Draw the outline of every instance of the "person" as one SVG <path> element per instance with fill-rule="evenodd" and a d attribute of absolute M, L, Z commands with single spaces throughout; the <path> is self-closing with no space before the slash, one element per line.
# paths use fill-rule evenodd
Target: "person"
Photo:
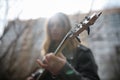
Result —
<path fill-rule="evenodd" d="M 66 45 L 62 51 L 57 55 L 53 54 L 56 49 L 64 37 L 71 28 L 71 24 L 69 19 L 67 15 L 63 13 L 56 13 L 55 15 L 48 19 L 46 26 L 46 37 L 45 41 L 43 45 L 42 51 L 41 53 L 43 54 L 44 58 L 43 60 L 37 59 L 37 63 L 40 64 L 38 65 L 45 69 L 49 71 L 48 72 L 45 76 L 43 80 L 100 80 L 97 71 L 98 69 L 96 63 L 94 59 L 94 57 L 90 49 L 84 46 L 74 39 L 68 40 L 67 44 Z M 29 80 L 36 80 L 32 77 L 30 77 Z"/>

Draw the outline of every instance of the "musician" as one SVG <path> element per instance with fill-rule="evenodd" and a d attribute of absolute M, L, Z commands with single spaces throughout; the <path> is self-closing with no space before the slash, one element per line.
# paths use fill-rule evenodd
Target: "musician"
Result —
<path fill-rule="evenodd" d="M 71 25 L 69 20 L 67 16 L 63 13 L 57 13 L 48 20 L 46 26 L 46 39 L 43 45 L 42 53 L 44 57 L 43 61 L 42 61 L 39 59 L 37 59 L 37 63 L 43 68 L 49 71 L 45 76 L 43 80 L 100 80 L 97 71 L 98 69 L 94 59 L 94 57 L 91 51 L 91 50 L 84 46 L 79 43 L 78 42 L 77 40 L 73 39 L 69 40 L 66 45 L 64 49 L 56 56 L 53 54 L 56 49 L 63 38 L 66 34 L 71 28 Z M 32 77 L 30 77 L 29 80 L 36 80 Z"/>

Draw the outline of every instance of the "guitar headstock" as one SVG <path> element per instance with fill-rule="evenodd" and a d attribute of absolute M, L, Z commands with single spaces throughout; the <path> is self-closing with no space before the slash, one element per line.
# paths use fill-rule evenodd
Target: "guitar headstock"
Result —
<path fill-rule="evenodd" d="M 70 36 L 71 38 L 76 37 L 82 32 L 85 30 L 88 30 L 89 32 L 89 26 L 93 25 L 98 18 L 102 13 L 103 12 L 101 12 L 97 14 L 95 13 L 90 16 L 84 18 L 86 19 L 82 19 L 84 20 L 78 24 L 73 28 L 71 29 L 70 34 L 71 32 Z"/>

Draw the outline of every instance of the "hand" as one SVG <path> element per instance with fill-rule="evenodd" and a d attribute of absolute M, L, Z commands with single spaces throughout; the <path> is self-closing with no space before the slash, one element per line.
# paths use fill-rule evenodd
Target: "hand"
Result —
<path fill-rule="evenodd" d="M 56 56 L 52 53 L 47 54 L 45 57 L 44 56 L 43 62 L 39 59 L 37 59 L 37 63 L 43 68 L 47 69 L 49 71 L 54 75 L 58 74 L 61 69 L 62 69 L 66 62 L 66 58 L 62 55 L 64 54 L 59 54 Z"/>
<path fill-rule="evenodd" d="M 31 76 L 26 79 L 28 80 L 33 80 L 35 79 Z"/>

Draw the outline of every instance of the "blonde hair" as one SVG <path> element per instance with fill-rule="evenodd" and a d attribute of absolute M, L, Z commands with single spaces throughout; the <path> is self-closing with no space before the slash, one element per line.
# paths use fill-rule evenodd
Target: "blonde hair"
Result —
<path fill-rule="evenodd" d="M 63 30 L 64 34 L 63 35 L 64 37 L 71 28 L 71 25 L 68 17 L 66 17 L 68 16 L 63 13 L 56 13 L 56 14 L 47 20 L 46 25 L 46 30 L 45 28 L 46 32 L 45 42 L 44 40 L 43 46 L 41 52 L 44 56 L 47 52 L 48 54 L 48 51 L 50 47 L 50 45 L 52 42 L 50 35 L 50 29 L 49 31 L 50 27 L 51 25 L 52 27 L 52 20 L 54 17 L 58 19 L 61 24 L 64 28 L 64 32 Z M 68 41 L 66 47 L 67 45 L 68 50 L 71 50 L 77 46 L 78 42 L 77 42 L 73 39 L 74 40 L 70 40 Z"/>

